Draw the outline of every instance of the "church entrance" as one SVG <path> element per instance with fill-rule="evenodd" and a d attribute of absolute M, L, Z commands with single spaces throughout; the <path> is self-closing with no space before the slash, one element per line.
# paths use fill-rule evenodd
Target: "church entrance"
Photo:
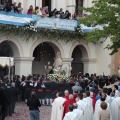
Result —
<path fill-rule="evenodd" d="M 82 16 L 82 12 L 84 11 L 80 10 L 79 11 L 79 7 L 83 7 L 83 0 L 76 0 L 76 14 L 77 12 L 78 16 Z"/>
<path fill-rule="evenodd" d="M 83 75 L 85 73 L 84 68 L 85 70 L 88 69 L 86 66 L 84 66 L 83 60 L 86 59 L 88 59 L 88 53 L 86 47 L 83 45 L 77 45 L 73 50 L 71 58 L 72 56 L 73 60 L 71 64 L 72 68 L 72 72 L 71 70 L 72 74 L 78 74 L 80 71 Z"/>
<path fill-rule="evenodd" d="M 48 6 L 49 11 L 51 11 L 51 0 L 42 0 L 42 7 Z"/>
<path fill-rule="evenodd" d="M 82 56 L 82 52 L 80 47 L 82 46 L 79 45 L 75 47 L 73 51 L 72 56 L 73 60 L 71 65 L 72 69 L 72 74 L 78 74 L 79 72 L 83 73 L 83 64 L 81 60 Z"/>
<path fill-rule="evenodd" d="M 60 51 L 58 47 L 54 44 L 49 42 L 44 42 L 40 44 L 34 49 L 33 55 L 34 59 L 32 67 L 32 73 L 35 74 L 44 74 L 53 73 L 52 69 L 54 61 L 55 61 L 56 53 L 56 52 Z"/>
<path fill-rule="evenodd" d="M 2 42 L 0 45 L 0 57 L 13 57 L 14 55 L 13 56 L 13 51 L 10 45 L 5 41 L 6 42 Z M 0 76 L 4 77 L 4 76 L 8 75 L 9 69 L 9 67 L 8 66 L 2 67 L 4 66 L 0 66 Z M 12 67 L 11 69 L 11 74 L 15 73 L 14 72 L 14 70 Z"/>

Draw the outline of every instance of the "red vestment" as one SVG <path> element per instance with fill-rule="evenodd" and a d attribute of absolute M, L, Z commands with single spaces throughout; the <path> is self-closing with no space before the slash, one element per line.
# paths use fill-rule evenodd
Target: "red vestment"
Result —
<path fill-rule="evenodd" d="M 69 99 L 65 101 L 63 105 L 64 106 L 63 119 L 65 115 L 65 114 L 69 112 L 69 107 L 68 109 L 69 105 L 70 105 L 74 103 L 75 103 L 74 99 Z"/>
<path fill-rule="evenodd" d="M 69 95 L 64 96 L 65 99 L 68 100 L 69 100 Z"/>
<path fill-rule="evenodd" d="M 78 96 L 78 93 L 75 93 L 74 95 L 74 99 L 75 101 Z"/>
<path fill-rule="evenodd" d="M 93 96 L 91 96 L 93 103 L 93 112 L 95 110 L 96 98 L 96 94 L 93 94 Z"/>

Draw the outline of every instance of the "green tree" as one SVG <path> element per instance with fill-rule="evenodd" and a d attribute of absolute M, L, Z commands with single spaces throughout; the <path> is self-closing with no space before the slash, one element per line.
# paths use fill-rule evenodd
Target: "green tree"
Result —
<path fill-rule="evenodd" d="M 93 43 L 97 43 L 100 39 L 101 38 L 106 38 L 110 37 L 111 43 L 106 46 L 106 48 L 111 50 L 112 52 L 110 53 L 111 55 L 118 51 L 118 48 L 120 48 L 120 0 L 94 0 L 93 2 L 93 6 L 90 8 L 83 8 L 83 10 L 91 14 L 88 15 L 88 17 L 84 18 L 81 18 L 79 21 L 83 23 L 88 26 L 94 25 L 93 26 L 100 24 L 104 25 L 104 26 L 103 30 L 96 29 L 90 33 L 86 33 L 84 34 L 86 39 L 87 40 Z"/>

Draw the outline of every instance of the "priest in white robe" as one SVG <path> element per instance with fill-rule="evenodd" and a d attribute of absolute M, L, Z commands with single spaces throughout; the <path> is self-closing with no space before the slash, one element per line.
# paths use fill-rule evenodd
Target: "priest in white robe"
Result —
<path fill-rule="evenodd" d="M 88 105 L 87 108 L 88 113 L 87 118 L 89 120 L 93 120 L 93 107 L 92 103 L 93 103 L 92 99 L 90 97 L 90 93 L 91 92 L 87 91 L 86 91 L 85 95 L 86 93 L 86 98 L 83 99 L 84 102 Z"/>
<path fill-rule="evenodd" d="M 117 97 L 112 101 L 111 106 L 111 110 L 112 116 L 112 120 L 120 120 L 120 97 Z"/>
<path fill-rule="evenodd" d="M 105 98 L 105 102 L 107 102 L 106 99 L 107 95 L 104 93 L 100 93 L 100 98 L 103 98 L 103 102 Z M 100 99 L 96 101 L 95 107 L 96 109 L 96 106 L 101 104 L 101 99 Z"/>
<path fill-rule="evenodd" d="M 77 114 L 78 115 L 78 119 L 81 120 L 83 120 L 83 115 L 84 115 L 82 110 L 78 109 L 78 107 L 76 103 L 73 104 L 74 108 L 73 112 Z"/>
<path fill-rule="evenodd" d="M 62 120 L 63 118 L 63 113 L 64 109 L 63 104 L 66 100 L 66 99 L 62 97 L 62 92 L 60 92 L 59 91 L 58 96 L 54 101 L 52 104 L 52 109 L 51 116 L 51 120 Z"/>
<path fill-rule="evenodd" d="M 93 120 L 99 120 L 99 113 L 102 109 L 100 105 L 101 105 L 102 102 L 105 102 L 106 99 L 106 94 L 102 93 L 100 97 L 101 97 L 99 103 L 98 102 L 95 106 L 95 112 L 94 113 Z M 109 103 L 106 102 L 107 104 L 107 110 L 109 110 L 110 112 L 110 114 L 111 116 L 111 109 Z M 110 120 L 112 120 L 112 118 L 112 116 L 109 117 L 111 118 Z"/>
<path fill-rule="evenodd" d="M 78 97 L 79 97 L 79 101 L 77 102 L 78 108 L 78 109 L 83 111 L 83 120 L 91 120 L 86 118 L 89 118 L 87 116 L 89 111 L 90 112 L 88 108 L 88 107 L 87 103 L 83 101 L 83 94 L 81 92 Z"/>
<path fill-rule="evenodd" d="M 65 115 L 63 120 L 79 120 L 78 115 L 77 114 L 73 112 L 74 106 L 73 105 L 69 105 L 69 112 L 65 114 Z"/>

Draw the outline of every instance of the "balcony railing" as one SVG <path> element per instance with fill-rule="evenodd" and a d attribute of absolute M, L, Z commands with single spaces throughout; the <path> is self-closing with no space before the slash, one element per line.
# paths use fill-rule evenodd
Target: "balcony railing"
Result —
<path fill-rule="evenodd" d="M 70 20 L 55 18 L 42 17 L 35 15 L 22 14 L 18 14 L 14 13 L 1 11 L 0 14 L 0 24 L 12 25 L 17 26 L 24 26 L 31 23 L 32 22 L 36 23 L 34 25 L 35 28 L 42 28 L 53 29 L 62 30 L 75 31 L 75 28 L 79 27 L 78 26 L 78 21 L 74 20 Z M 90 32 L 95 28 L 97 27 L 88 27 L 82 24 L 80 25 L 84 33 L 85 32 Z M 103 27 L 101 26 L 96 26 L 100 29 L 103 29 Z"/>

